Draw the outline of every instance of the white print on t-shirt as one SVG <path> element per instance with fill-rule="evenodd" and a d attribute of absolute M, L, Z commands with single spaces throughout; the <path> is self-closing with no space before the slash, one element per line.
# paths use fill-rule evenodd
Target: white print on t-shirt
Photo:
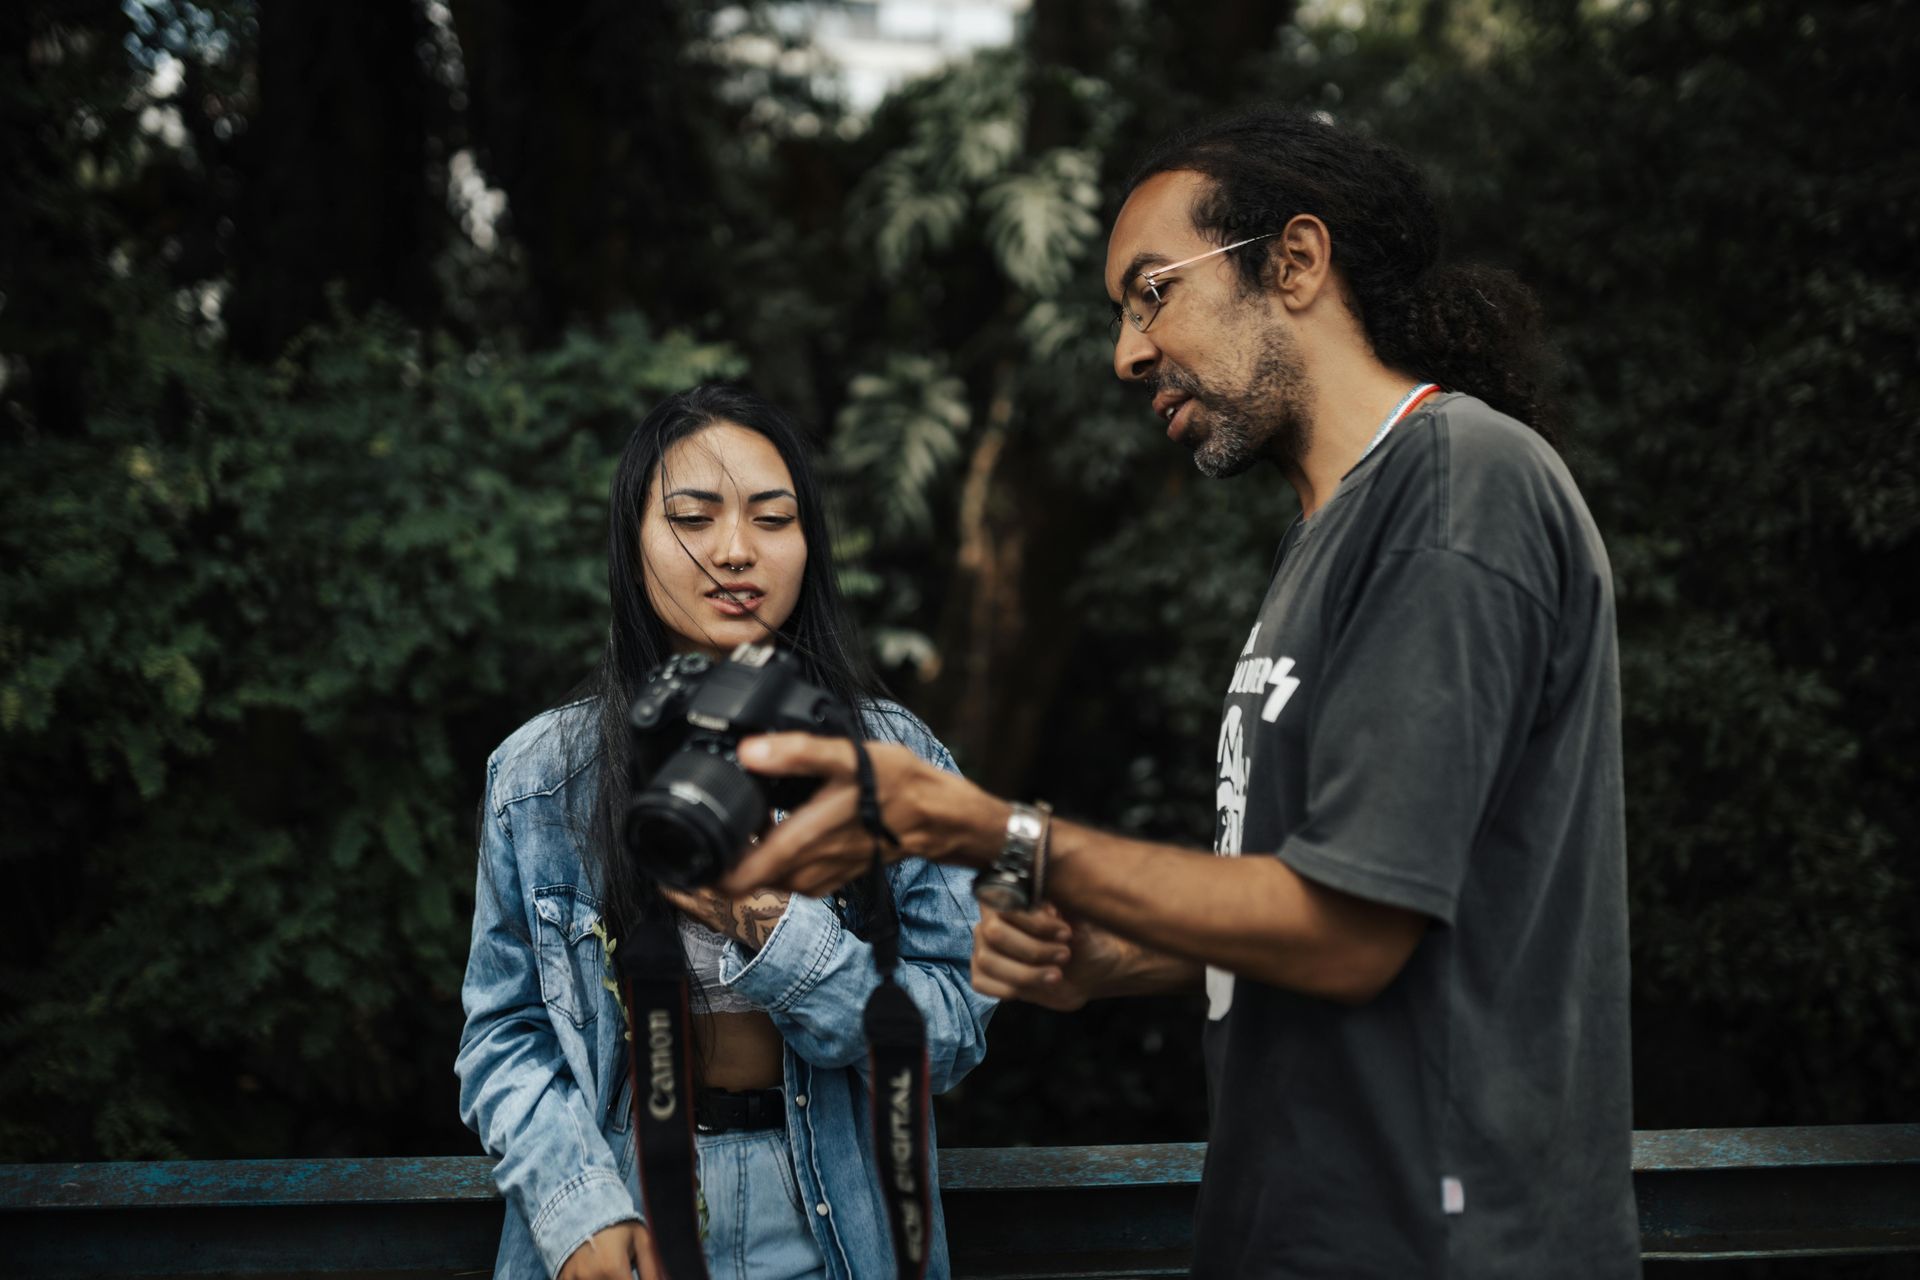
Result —
<path fill-rule="evenodd" d="M 1243 832 L 1248 775 L 1241 707 L 1234 706 L 1229 708 L 1223 719 L 1216 751 L 1217 775 L 1216 801 L 1217 819 L 1214 851 L 1221 856 L 1238 856 L 1242 851 Z"/>
<path fill-rule="evenodd" d="M 1215 854 L 1234 858 L 1241 854 L 1248 775 L 1241 707 L 1236 705 L 1228 708 L 1223 720 L 1217 747 L 1217 817 Z M 1209 965 L 1206 974 L 1206 987 L 1209 1000 L 1209 1019 L 1222 1019 L 1232 1007 L 1234 976 L 1229 972 Z"/>
<path fill-rule="evenodd" d="M 1229 706 L 1223 718 L 1216 751 L 1217 776 L 1216 795 L 1217 817 L 1214 850 L 1218 856 L 1237 857 L 1242 851 L 1249 770 L 1241 706 Z M 1209 1002 L 1208 1019 L 1216 1021 L 1226 1016 L 1233 1004 L 1234 976 L 1229 972 L 1209 965 L 1206 972 L 1206 986 Z M 1261 627 L 1255 623 L 1236 666 L 1230 692 L 1245 692 L 1242 682 Z"/>
<path fill-rule="evenodd" d="M 1270 692 L 1261 712 L 1262 721 L 1273 724 L 1301 682 L 1290 674 L 1296 665 L 1294 659 L 1283 657 L 1273 659 L 1251 656 L 1251 650 L 1258 636 L 1260 624 L 1256 624 L 1235 670 L 1229 694 Z"/>

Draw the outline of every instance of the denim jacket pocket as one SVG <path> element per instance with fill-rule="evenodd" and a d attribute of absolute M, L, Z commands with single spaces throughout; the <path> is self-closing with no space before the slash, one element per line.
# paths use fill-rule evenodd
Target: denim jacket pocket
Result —
<path fill-rule="evenodd" d="M 534 905 L 538 920 L 538 967 L 542 998 L 553 1014 L 565 1016 L 574 1026 L 584 1028 L 595 1020 L 602 1004 L 603 948 L 593 929 L 600 919 L 599 905 L 595 899 L 571 885 L 555 885 L 534 889 Z"/>

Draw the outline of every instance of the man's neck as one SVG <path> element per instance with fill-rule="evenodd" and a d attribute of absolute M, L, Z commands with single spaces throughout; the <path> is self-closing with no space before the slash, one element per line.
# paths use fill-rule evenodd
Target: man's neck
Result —
<path fill-rule="evenodd" d="M 1300 499 L 1303 516 L 1310 517 L 1333 495 L 1343 477 L 1358 463 L 1385 420 L 1418 380 L 1384 366 L 1368 352 L 1334 358 L 1311 374 L 1305 451 L 1296 464 L 1284 468 Z"/>

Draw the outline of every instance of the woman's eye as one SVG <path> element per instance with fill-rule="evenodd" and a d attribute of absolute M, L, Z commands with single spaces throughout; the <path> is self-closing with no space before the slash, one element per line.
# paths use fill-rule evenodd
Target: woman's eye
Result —
<path fill-rule="evenodd" d="M 666 517 L 670 523 L 682 527 L 692 528 L 703 527 L 711 522 L 711 517 L 697 514 L 670 514 Z"/>
<path fill-rule="evenodd" d="M 790 515 L 770 515 L 757 518 L 759 523 L 766 528 L 783 528 L 794 523 L 797 517 Z"/>

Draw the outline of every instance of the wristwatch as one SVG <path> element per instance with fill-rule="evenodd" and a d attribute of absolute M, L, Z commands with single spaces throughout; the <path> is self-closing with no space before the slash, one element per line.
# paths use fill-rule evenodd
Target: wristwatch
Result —
<path fill-rule="evenodd" d="M 1038 873 L 1044 862 L 1051 810 L 1045 802 L 1030 804 L 1014 802 L 1007 823 L 1004 843 L 995 864 L 977 873 L 973 886 L 974 896 L 982 905 L 998 911 L 1030 909 L 1039 899 Z"/>

